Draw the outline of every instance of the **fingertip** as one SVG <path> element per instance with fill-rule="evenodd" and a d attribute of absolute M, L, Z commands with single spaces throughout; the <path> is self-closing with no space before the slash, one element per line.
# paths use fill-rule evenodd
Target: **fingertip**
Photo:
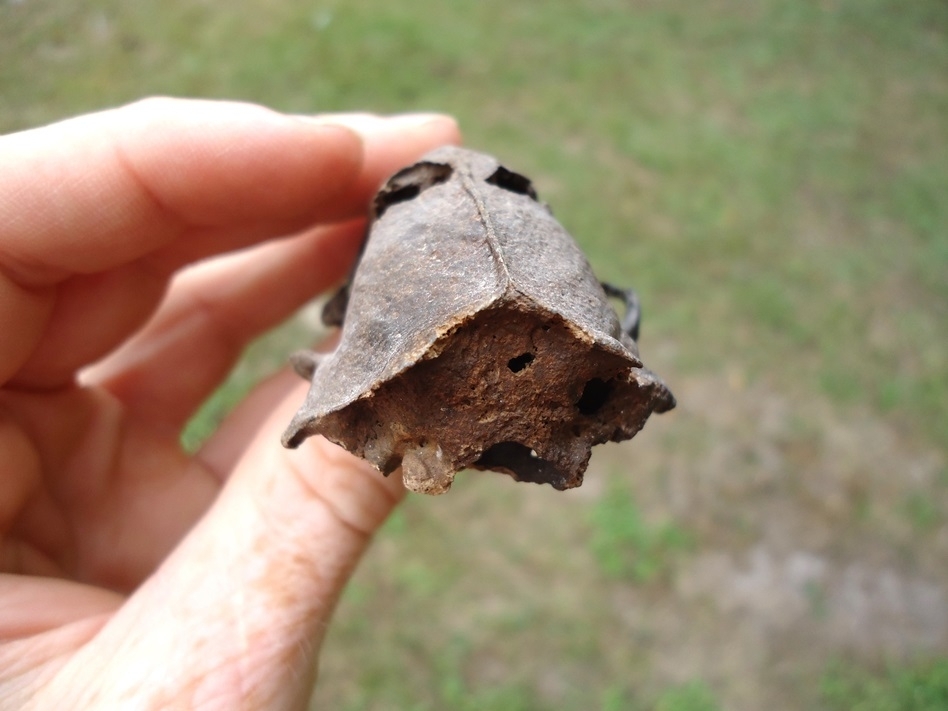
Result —
<path fill-rule="evenodd" d="M 425 150 L 449 143 L 459 143 L 461 139 L 460 130 L 456 119 L 449 115 L 438 113 L 406 113 L 391 115 L 370 123 L 358 120 L 352 126 L 362 134 L 367 144 L 381 143 L 389 140 L 394 136 L 398 136 L 405 144 L 419 147 Z"/>
<path fill-rule="evenodd" d="M 398 170 L 417 161 L 422 155 L 440 146 L 460 143 L 461 137 L 457 122 L 452 116 L 435 113 L 413 113 L 388 116 L 380 116 L 368 114 L 328 114 L 314 119 L 316 123 L 331 123 L 345 126 L 353 130 L 361 137 L 364 148 L 364 161 L 360 177 L 348 194 L 347 199 L 339 203 L 340 211 L 347 216 L 364 210 L 383 182 Z"/>
<path fill-rule="evenodd" d="M 309 438 L 296 450 L 285 450 L 284 455 L 295 460 L 291 465 L 300 475 L 306 485 L 331 507 L 336 517 L 344 524 L 371 537 L 406 494 L 406 490 L 402 482 L 400 469 L 389 476 L 385 476 L 367 461 L 356 456 L 321 436 Z"/>

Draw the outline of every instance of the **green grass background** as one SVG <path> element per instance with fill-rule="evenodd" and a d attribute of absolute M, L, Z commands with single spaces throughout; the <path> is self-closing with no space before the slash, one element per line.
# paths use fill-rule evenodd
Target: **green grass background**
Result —
<path fill-rule="evenodd" d="M 645 305 L 643 355 L 671 383 L 726 382 L 743 392 L 764 389 L 798 404 L 794 443 L 817 441 L 808 408 L 827 408 L 841 421 L 868 417 L 908 446 L 940 456 L 941 478 L 906 494 L 899 510 L 915 531 L 897 545 L 927 547 L 946 530 L 948 347 L 948 8 L 942 0 L 733 0 L 445 1 L 237 0 L 229 3 L 191 2 L 0 0 L 0 131 L 11 131 L 156 93 L 244 99 L 292 112 L 438 110 L 457 115 L 469 145 L 491 152 L 535 180 L 542 196 L 583 246 L 601 278 L 638 287 Z M 625 588 L 656 597 L 673 588 L 677 567 L 700 550 L 706 530 L 643 503 L 661 482 L 663 454 L 675 453 L 681 466 L 701 467 L 709 430 L 690 422 L 650 426 L 627 451 L 655 452 L 642 484 L 633 484 L 629 466 L 612 463 L 598 474 L 608 485 L 563 505 L 543 491 L 482 477 L 459 482 L 450 502 L 413 498 L 392 519 L 344 600 L 328 645 L 318 700 L 328 708 L 468 709 L 601 708 L 710 709 L 737 697 L 735 678 L 679 678 L 658 670 L 647 639 L 618 639 L 604 599 Z M 256 346 L 185 435 L 191 447 L 250 385 L 307 337 L 297 322 Z M 816 703 L 842 708 L 872 684 L 843 681 L 836 666 L 829 681 L 811 670 L 793 685 L 777 678 L 773 697 L 790 708 Z M 891 691 L 907 677 L 945 690 L 944 666 L 931 675 L 874 666 L 865 673 Z M 873 532 L 872 498 L 842 523 Z M 754 528 L 735 513 L 730 540 L 753 541 Z"/>

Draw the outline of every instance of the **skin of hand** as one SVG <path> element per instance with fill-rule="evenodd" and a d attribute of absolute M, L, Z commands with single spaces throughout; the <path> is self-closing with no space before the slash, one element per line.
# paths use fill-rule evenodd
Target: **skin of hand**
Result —
<path fill-rule="evenodd" d="M 431 148 L 460 140 L 453 119 L 427 114 L 384 118 L 366 115 L 288 116 L 250 104 L 176 99 L 151 99 L 0 138 L 0 708 L 271 709 L 306 708 L 315 681 L 318 652 L 337 598 L 375 530 L 404 493 L 397 473 L 387 480 L 364 462 L 316 436 L 292 452 L 280 447 L 280 434 L 304 396 L 307 384 L 286 369 L 257 386 L 193 456 L 181 450 L 180 429 L 229 371 L 247 342 L 344 277 L 358 250 L 370 197 L 386 177 Z"/>

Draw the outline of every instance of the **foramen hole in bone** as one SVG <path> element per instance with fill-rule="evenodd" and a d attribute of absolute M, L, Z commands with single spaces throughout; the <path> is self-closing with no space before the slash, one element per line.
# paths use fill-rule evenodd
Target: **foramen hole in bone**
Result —
<path fill-rule="evenodd" d="M 522 371 L 534 361 L 534 354 L 527 352 L 509 360 L 508 363 L 508 367 L 512 372 L 517 373 Z"/>

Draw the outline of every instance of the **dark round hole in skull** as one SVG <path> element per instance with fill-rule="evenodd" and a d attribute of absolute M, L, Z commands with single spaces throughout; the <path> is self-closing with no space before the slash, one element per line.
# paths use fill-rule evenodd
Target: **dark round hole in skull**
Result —
<path fill-rule="evenodd" d="M 585 385 L 581 396 L 576 405 L 581 414 L 589 416 L 597 414 L 603 408 L 607 402 L 612 390 L 610 383 L 599 378 L 592 378 Z"/>
<path fill-rule="evenodd" d="M 523 370 L 533 362 L 535 358 L 532 353 L 527 352 L 508 360 L 508 367 L 512 372 L 517 373 Z"/>

